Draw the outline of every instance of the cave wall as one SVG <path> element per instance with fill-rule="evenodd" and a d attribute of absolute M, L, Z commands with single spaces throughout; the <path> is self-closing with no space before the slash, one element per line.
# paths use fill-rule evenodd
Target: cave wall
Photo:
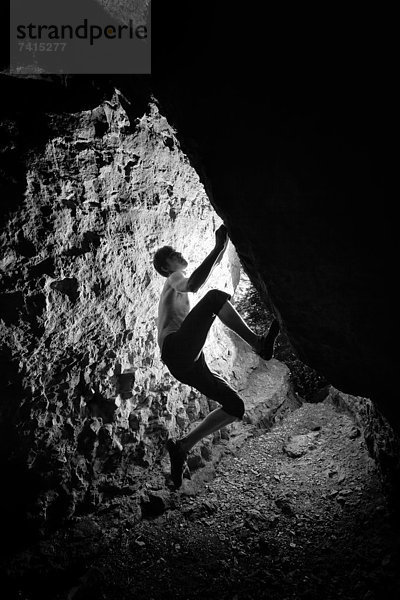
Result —
<path fill-rule="evenodd" d="M 154 355 L 154 340 L 135 314 L 148 316 L 143 303 L 132 309 L 131 250 L 139 260 L 156 245 L 151 233 L 141 230 L 139 204 L 160 224 L 159 239 L 169 231 L 160 216 L 186 211 L 175 192 L 175 180 L 165 163 L 158 172 L 159 200 L 135 192 L 135 206 L 130 205 L 134 178 L 140 172 L 141 184 L 146 185 L 135 136 L 146 130 L 151 157 L 157 151 L 183 177 L 198 178 L 178 150 L 177 140 L 195 167 L 218 214 L 224 219 L 240 260 L 267 305 L 275 311 L 298 356 L 344 393 L 369 397 L 397 428 L 400 414 L 393 392 L 394 357 L 390 327 L 395 310 L 393 292 L 394 223 L 393 204 L 384 194 L 388 122 L 384 73 L 375 56 L 364 54 L 362 65 L 341 37 L 344 60 L 339 55 L 337 33 L 330 14 L 333 34 L 323 27 L 320 37 L 297 23 L 294 14 L 277 20 L 270 9 L 268 20 L 254 13 L 250 28 L 245 28 L 240 12 L 224 13 L 222 21 L 215 22 L 215 4 L 201 6 L 159 8 L 152 24 L 154 44 L 152 77 L 70 77 L 66 86 L 51 77 L 28 81 L 13 80 L 13 93 L 3 94 L 10 114 L 19 109 L 19 118 L 5 118 L 3 130 L 3 207 L 7 216 L 3 232 L 6 330 L 3 359 L 8 376 L 3 386 L 7 395 L 19 401 L 2 405 L 5 434 L 2 438 L 4 449 L 20 444 L 28 456 L 31 445 L 46 448 L 45 467 L 50 453 L 40 440 L 46 431 L 61 431 L 55 399 L 50 409 L 40 390 L 62 397 L 72 415 L 67 452 L 78 447 L 74 432 L 86 431 L 80 446 L 89 448 L 72 486 L 56 493 L 69 508 L 89 490 L 87 472 L 106 446 L 117 457 L 122 439 L 113 426 L 104 428 L 104 405 L 125 424 L 133 385 L 150 393 L 166 378 L 166 396 L 174 398 L 176 409 L 165 428 L 170 431 L 178 420 L 180 391 L 168 379 Z M 141 426 L 150 429 L 146 401 L 141 414 L 125 431 L 138 470 L 157 454 L 157 443 L 140 444 Z M 147 264 L 137 282 L 139 292 L 146 300 L 156 296 L 157 285 Z M 157 97 L 162 113 L 178 131 L 178 136 L 160 116 L 153 122 L 142 116 L 151 93 Z M 62 482 L 66 469 L 57 449 L 49 474 Z M 60 191 L 50 176 L 64 166 L 66 152 L 72 156 Z M 189 221 L 182 247 L 197 260 L 191 236 L 193 228 Z M 142 249 L 130 246 L 134 226 L 148 239 Z M 74 117 L 47 117 L 48 112 L 88 110 Z M 93 324 L 92 314 L 96 316 L 93 334 L 79 339 L 79 328 Z M 6 424 L 21 423 L 13 441 Z M 204 226 L 201 239 L 212 241 L 211 227 Z M 81 349 L 82 354 L 67 359 L 72 347 Z M 210 218 L 209 207 L 195 219 Z M 145 358 L 152 383 L 142 371 Z M 49 361 L 48 380 L 44 371 L 42 359 Z M 108 169 L 106 195 L 102 176 Z M 115 85 L 122 93 L 112 100 Z M 55 210 L 52 203 L 55 198 L 62 208 Z M 366 38 L 357 45 L 367 50 Z M 77 273 L 91 273 L 81 281 Z M 44 164 L 35 172 L 35 160 Z M 46 501 L 37 514 L 46 513 Z M 106 256 L 107 269 L 99 262 Z"/>
<path fill-rule="evenodd" d="M 210 13 L 208 2 L 202 8 L 164 10 L 162 24 L 154 20 L 154 38 L 164 52 L 155 53 L 152 84 L 164 112 L 176 128 L 204 183 L 215 208 L 226 224 L 243 266 L 266 303 L 273 308 L 300 359 L 345 393 L 369 397 L 398 430 L 400 423 L 400 409 L 393 395 L 392 375 L 395 371 L 392 317 L 396 312 L 391 286 L 395 252 L 395 205 L 386 188 L 391 111 L 387 56 L 364 37 L 369 28 L 359 28 L 357 17 L 347 14 L 345 23 L 338 23 L 332 13 L 315 28 L 313 16 L 308 20 L 303 6 L 299 13 L 270 7 L 264 16 L 257 7 L 247 21 L 240 11 Z M 173 23 L 185 23 L 178 36 L 167 38 Z"/>
<path fill-rule="evenodd" d="M 400 442 L 399 437 L 371 400 L 367 398 L 358 397 L 343 393 L 332 386 L 328 386 L 324 391 L 326 395 L 323 401 L 334 406 L 338 410 L 350 414 L 356 425 L 354 436 L 362 435 L 364 439 L 370 455 L 376 461 L 382 481 L 392 501 L 397 502 L 400 478 Z"/>
<path fill-rule="evenodd" d="M 137 508 L 141 491 L 163 456 L 166 437 L 179 435 L 217 405 L 174 379 L 160 360 L 157 342 L 156 318 L 158 298 L 164 282 L 152 266 L 152 254 L 161 245 L 170 244 L 180 248 L 194 269 L 214 245 L 214 231 L 220 221 L 211 206 L 199 177 L 180 148 L 175 132 L 152 101 L 143 115 L 130 121 L 118 90 L 100 105 L 77 112 L 37 112 L 33 124 L 24 113 L 11 114 L 2 123 L 3 198 L 7 193 L 7 201 L 3 206 L 0 269 L 2 284 L 0 334 L 4 372 L 1 412 L 1 453 L 5 482 L 10 492 L 4 500 L 8 508 L 2 514 L 27 512 L 30 525 L 36 528 L 93 508 L 116 495 L 132 495 L 132 506 Z M 210 366 L 242 390 L 260 361 L 240 339 L 216 322 L 205 349 Z M 222 261 L 196 299 L 213 287 L 240 294 L 240 262 L 231 243 Z M 289 372 L 286 366 L 273 360 L 270 369 L 263 369 L 269 382 L 271 404 L 281 405 L 289 390 Z M 266 415 L 251 395 L 248 399 L 249 418 L 255 423 Z M 210 440 L 205 440 L 203 455 L 210 458 Z M 156 488 L 165 485 L 165 481 L 157 479 Z"/>
<path fill-rule="evenodd" d="M 219 97 L 203 97 L 201 103 L 188 99 L 188 89 L 181 100 L 180 94 L 160 89 L 160 97 L 170 109 L 182 140 L 190 146 L 192 138 L 196 140 L 194 161 L 216 210 L 226 224 L 243 266 L 267 305 L 272 306 L 299 357 L 344 392 L 371 397 L 395 427 L 399 428 L 399 410 L 392 394 L 391 374 L 395 369 L 391 327 L 385 316 L 395 312 L 390 284 L 394 258 L 393 205 L 385 196 L 383 175 L 382 140 L 377 132 L 360 132 L 362 116 L 358 116 L 351 135 L 346 134 L 346 124 L 351 131 L 351 114 L 341 124 L 328 112 L 322 115 L 312 107 L 305 113 L 282 114 L 275 108 L 257 106 L 257 101 L 237 101 L 220 121 L 214 107 Z M 251 114 L 262 111 L 263 119 L 254 123 Z M 190 113 L 185 111 L 184 106 L 190 106 Z"/>

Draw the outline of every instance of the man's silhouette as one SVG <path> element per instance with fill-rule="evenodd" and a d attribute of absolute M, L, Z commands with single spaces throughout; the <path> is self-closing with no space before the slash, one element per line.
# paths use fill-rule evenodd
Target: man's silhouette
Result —
<path fill-rule="evenodd" d="M 202 351 L 207 335 L 216 316 L 228 327 L 236 333 L 253 348 L 256 353 L 266 360 L 272 358 L 275 339 L 279 332 L 278 322 L 274 320 L 267 334 L 260 337 L 250 329 L 229 301 L 231 296 L 227 293 L 216 289 L 209 290 L 191 311 L 188 294 L 196 293 L 206 281 L 213 269 L 220 261 L 228 243 L 227 228 L 222 224 L 215 233 L 215 246 L 198 268 L 187 278 L 185 271 L 188 263 L 180 253 L 170 246 L 164 246 L 155 253 L 153 263 L 157 271 L 167 279 L 161 294 L 158 312 L 158 341 L 162 359 L 173 376 L 180 381 L 195 388 L 207 397 L 216 401 L 223 406 L 209 413 L 205 419 L 187 435 L 176 441 L 168 440 L 167 447 L 170 457 L 172 479 L 176 487 L 181 487 L 184 464 L 188 453 L 193 446 L 204 437 L 236 420 L 241 420 L 245 411 L 243 401 L 234 389 L 221 377 L 208 368 Z"/>

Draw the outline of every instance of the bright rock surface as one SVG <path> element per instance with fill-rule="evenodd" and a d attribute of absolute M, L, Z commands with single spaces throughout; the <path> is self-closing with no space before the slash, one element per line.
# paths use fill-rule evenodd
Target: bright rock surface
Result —
<path fill-rule="evenodd" d="M 158 298 L 164 282 L 152 267 L 152 255 L 158 247 L 167 243 L 180 249 L 194 269 L 214 245 L 214 230 L 221 222 L 212 209 L 199 178 L 180 148 L 175 133 L 154 104 L 136 123 L 130 123 L 118 94 L 95 109 L 72 114 L 47 115 L 49 134 L 41 149 L 31 154 L 27 167 L 24 204 L 11 214 L 1 237 L 2 255 L 1 272 L 3 281 L 1 339 L 8 358 L 10 385 L 14 387 L 14 399 L 7 398 L 3 408 L 3 422 L 16 430 L 10 442 L 13 477 L 16 461 L 37 482 L 32 503 L 27 502 L 32 519 L 39 523 L 72 515 L 76 509 L 90 508 L 113 495 L 138 493 L 152 468 L 163 454 L 166 437 L 178 435 L 207 414 L 214 404 L 172 377 L 159 358 L 156 323 Z M 268 414 L 269 421 L 284 402 L 289 390 L 289 370 L 276 360 L 265 365 L 238 337 L 215 322 L 205 351 L 211 366 L 242 391 L 248 406 L 247 421 L 258 423 Z M 240 281 L 240 266 L 234 247 L 230 244 L 223 260 L 196 299 L 214 286 L 233 293 Z M 14 133 L 9 123 L 8 132 L 12 143 Z M 246 393 L 248 378 L 253 382 Z"/>

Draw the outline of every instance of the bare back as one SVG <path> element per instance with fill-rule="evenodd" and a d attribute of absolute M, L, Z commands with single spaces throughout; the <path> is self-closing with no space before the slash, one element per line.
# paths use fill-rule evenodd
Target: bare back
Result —
<path fill-rule="evenodd" d="M 189 293 L 186 291 L 181 291 L 175 288 L 180 288 L 184 289 L 187 280 L 181 273 L 181 278 L 177 273 L 173 273 L 166 281 L 163 289 L 161 295 L 158 308 L 158 343 L 161 350 L 163 342 L 167 335 L 178 330 L 181 324 L 190 311 Z"/>

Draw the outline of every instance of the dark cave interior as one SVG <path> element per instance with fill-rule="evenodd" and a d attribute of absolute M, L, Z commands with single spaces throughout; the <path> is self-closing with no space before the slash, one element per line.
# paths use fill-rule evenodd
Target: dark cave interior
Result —
<path fill-rule="evenodd" d="M 21 261 L 35 261 L 36 248 L 19 221 L 15 232 L 9 218 L 25 208 L 28 170 L 35 155 L 45 155 L 48 141 L 59 136 L 71 137 L 71 124 L 63 116 L 97 110 L 102 103 L 115 101 L 115 90 L 129 122 L 123 135 L 135 135 L 151 101 L 167 119 L 183 151 L 196 170 L 217 215 L 224 221 L 244 271 L 253 285 L 255 320 L 261 311 L 278 316 L 282 331 L 279 357 L 293 372 L 304 363 L 303 379 L 312 387 L 310 414 L 298 419 L 289 414 L 290 426 L 277 419 L 277 439 L 286 426 L 293 436 L 313 435 L 321 429 L 326 446 L 338 444 L 328 418 L 343 431 L 343 444 L 359 439 L 346 420 L 351 412 L 367 451 L 353 454 L 359 469 L 353 477 L 374 471 L 376 477 L 364 497 L 365 511 L 345 514 L 338 536 L 355 526 L 356 518 L 364 532 L 356 544 L 344 542 L 344 554 L 358 553 L 370 534 L 373 548 L 346 576 L 360 581 L 370 568 L 377 578 L 355 588 L 340 581 L 338 597 L 330 587 L 327 598 L 374 600 L 382 593 L 396 597 L 394 564 L 398 551 L 396 502 L 399 486 L 398 432 L 400 416 L 395 394 L 394 335 L 394 201 L 386 192 L 388 140 L 391 127 L 389 50 L 376 39 L 381 26 L 373 15 L 333 15 L 279 14 L 276 8 L 246 16 L 243 8 L 219 13 L 212 2 L 153 7 L 152 34 L 152 75 L 73 75 L 24 78 L 0 75 L 2 93 L 1 220 Z M 2 339 L 2 395 L 6 400 L 1 411 L 1 465 L 7 490 L 2 513 L 7 553 L 14 537 L 20 556 L 7 571 L 15 596 L 27 600 L 43 597 L 40 582 L 43 575 L 53 598 L 80 600 L 97 596 L 106 585 L 99 572 L 122 578 L 121 589 L 107 592 L 104 598 L 129 597 L 129 563 L 120 558 L 122 540 L 131 545 L 131 555 L 143 569 L 138 589 L 151 579 L 146 570 L 157 563 L 144 556 L 143 546 L 152 549 L 161 573 L 165 567 L 164 530 L 179 547 L 187 543 L 174 537 L 182 522 L 211 519 L 208 527 L 217 527 L 218 485 L 206 480 L 192 494 L 166 501 L 161 492 L 148 493 L 137 516 L 126 503 L 114 508 L 105 491 L 100 502 L 90 500 L 80 516 L 71 509 L 71 489 L 79 490 L 85 477 L 74 462 L 72 488 L 62 478 L 58 457 L 45 458 L 31 470 L 26 459 L 28 446 L 35 444 L 35 426 L 24 427 L 32 418 L 31 406 L 44 400 L 34 396 L 27 402 L 27 375 L 19 371 L 18 350 Z M 252 586 L 257 599 L 269 588 L 270 598 L 320 598 L 331 573 L 319 574 L 318 558 L 310 557 L 311 574 L 297 563 L 265 573 L 265 564 L 253 573 L 245 560 L 272 554 L 276 540 L 271 519 L 261 525 L 257 518 L 249 528 L 251 541 L 234 539 L 243 555 L 238 573 L 248 570 L 267 587 Z M 5 292 L 1 298 L 2 320 L 12 328 L 24 311 L 32 354 L 42 334 L 45 300 L 29 280 L 30 305 L 24 301 L 25 289 L 13 291 L 12 274 L 4 273 Z M 73 361 L 81 361 L 76 375 L 71 371 L 77 396 L 88 393 L 86 357 L 82 358 L 72 350 L 48 376 L 57 387 Z M 324 488 L 315 519 L 305 532 L 321 540 L 336 524 L 323 516 L 331 510 L 324 502 L 338 491 Z M 221 577 L 212 578 L 219 597 L 251 598 L 252 584 L 242 590 L 231 570 L 226 576 L 238 586 L 219 589 Z M 171 556 L 169 566 L 187 597 L 209 597 L 184 586 L 178 574 L 180 564 L 196 563 L 188 549 L 184 558 Z M 54 503 L 49 502 L 48 523 L 31 518 L 33 505 L 56 490 Z M 204 535 L 204 548 L 197 546 L 201 569 L 215 555 L 206 547 L 211 537 L 188 524 L 188 536 Z M 242 476 L 221 460 L 221 489 L 234 480 L 238 488 Z M 281 592 L 282 582 L 305 573 L 314 584 L 304 591 L 294 585 Z M 102 238 L 94 229 L 75 253 L 96 252 Z M 37 278 L 55 277 L 53 260 L 37 262 Z M 100 141 L 108 128 L 103 112 L 95 122 L 93 138 Z M 146 444 L 138 445 L 135 469 L 146 471 Z M 163 597 L 162 580 L 152 591 L 154 598 L 184 597 L 168 588 Z M 293 516 L 279 497 L 285 527 L 299 531 L 291 520 Z M 99 435 L 88 418 L 80 444 Z M 62 553 L 63 534 L 53 533 L 67 522 L 68 552 Z M 379 484 L 390 495 L 391 517 L 383 518 L 385 500 Z M 114 452 L 101 468 L 119 474 Z M 293 539 L 276 551 L 280 559 L 294 551 Z M 95 452 L 89 444 L 84 450 L 87 464 L 95 465 Z M 258 483 L 243 466 L 248 493 Z M 335 546 L 333 568 L 342 568 L 336 539 L 327 551 Z M 98 351 L 98 363 L 107 363 L 106 346 Z M 99 557 L 112 556 L 110 572 Z M 340 411 L 328 414 L 326 398 Z M 265 533 L 265 542 L 259 541 L 254 526 Z M 79 290 L 64 302 L 79 302 Z M 65 276 L 55 286 L 77 281 Z M 27 540 L 44 547 L 27 550 Z M 156 444 L 156 471 L 162 454 Z M 53 582 L 64 577 L 63 592 Z M 280 485 L 280 476 L 264 472 Z M 204 500 L 204 484 L 213 500 Z M 93 556 L 87 549 L 87 540 L 93 541 Z M 221 550 L 218 566 L 228 560 Z M 384 566 L 374 566 L 374 552 Z M 111 434 L 103 446 L 115 444 Z M 351 464 L 352 448 L 344 454 Z M 379 466 L 365 466 L 371 458 Z M 261 445 L 253 455 L 260 460 Z M 49 421 L 49 431 L 59 425 Z M 107 435 L 103 417 L 101 432 Z M 25 429 L 32 438 L 22 438 Z"/>

